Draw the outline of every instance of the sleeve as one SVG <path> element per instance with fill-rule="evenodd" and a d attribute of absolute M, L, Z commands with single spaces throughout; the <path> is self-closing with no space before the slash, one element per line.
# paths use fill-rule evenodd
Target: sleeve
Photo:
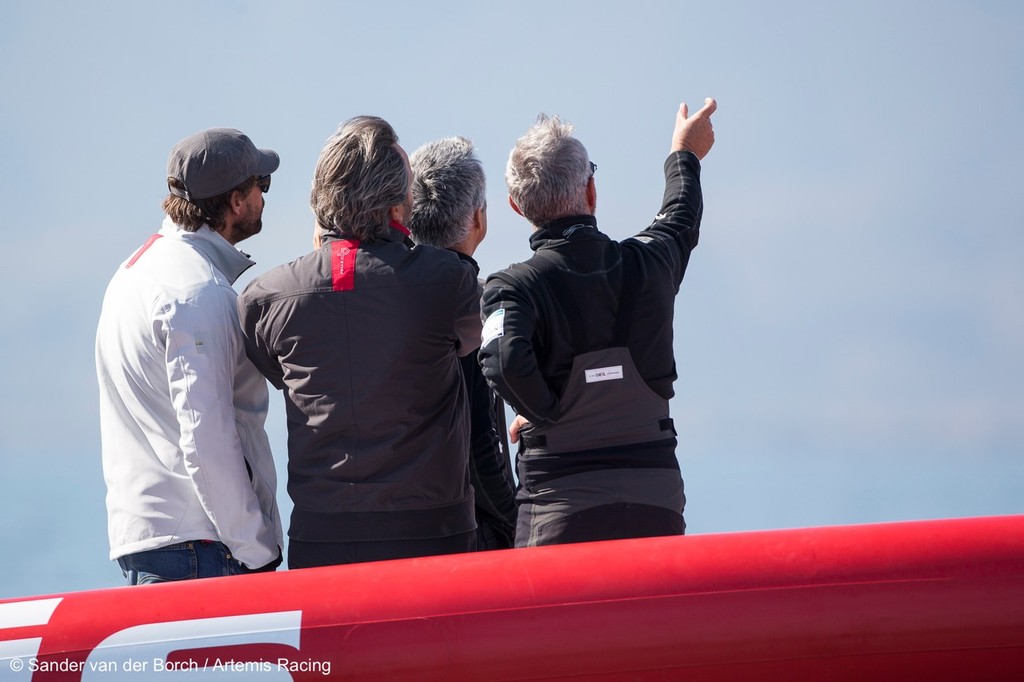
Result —
<path fill-rule="evenodd" d="M 492 395 L 481 373 L 476 354 L 471 354 L 462 358 L 463 374 L 468 391 L 470 403 L 471 426 L 470 479 L 474 489 L 476 505 L 503 526 L 507 534 L 514 535 L 516 515 L 514 483 L 512 477 L 507 453 L 502 452 L 495 424 Z"/>
<path fill-rule="evenodd" d="M 546 425 L 560 418 L 560 402 L 558 396 L 553 392 L 540 371 L 534 346 L 534 337 L 537 325 L 537 313 L 532 300 L 517 289 L 496 276 L 492 276 L 485 285 L 482 300 L 482 314 L 485 319 L 479 355 L 479 360 L 484 377 L 490 385 L 514 410 L 535 425 Z"/>
<path fill-rule="evenodd" d="M 703 207 L 703 202 L 700 181 L 700 162 L 691 152 L 674 152 L 664 161 L 665 187 L 662 207 L 650 226 L 623 243 L 625 247 L 638 250 L 642 256 L 641 261 L 653 259 L 670 272 L 677 288 L 682 280 L 690 253 L 697 246 Z"/>
<path fill-rule="evenodd" d="M 264 335 L 260 333 L 261 326 L 265 325 L 265 319 L 266 310 L 261 306 L 255 303 L 251 303 L 247 288 L 237 300 L 237 313 L 246 355 L 263 376 L 267 378 L 274 387 L 280 390 L 285 388 L 283 370 Z"/>
<path fill-rule="evenodd" d="M 223 542 L 238 561 L 251 568 L 261 567 L 278 557 L 274 527 L 264 518 L 248 473 L 237 428 L 234 406 L 234 380 L 236 364 L 242 351 L 234 298 L 218 290 L 201 293 L 193 299 L 175 304 L 164 319 L 167 338 L 166 363 L 170 394 L 180 428 L 179 443 L 185 466 L 200 502 Z"/>
<path fill-rule="evenodd" d="M 469 264 L 459 262 L 455 285 L 454 308 L 454 326 L 458 356 L 464 357 L 477 350 L 480 344 L 482 324 L 480 313 L 480 286 L 473 268 Z"/>

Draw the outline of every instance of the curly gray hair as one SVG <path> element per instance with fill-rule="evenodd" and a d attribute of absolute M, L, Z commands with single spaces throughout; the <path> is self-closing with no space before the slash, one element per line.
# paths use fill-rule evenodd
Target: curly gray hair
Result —
<path fill-rule="evenodd" d="M 473 143 L 465 137 L 452 137 L 424 144 L 410 156 L 413 179 L 412 189 L 413 205 L 409 226 L 414 241 L 441 248 L 450 248 L 466 240 L 475 212 L 486 203 L 486 183 L 482 165 L 474 153 Z"/>

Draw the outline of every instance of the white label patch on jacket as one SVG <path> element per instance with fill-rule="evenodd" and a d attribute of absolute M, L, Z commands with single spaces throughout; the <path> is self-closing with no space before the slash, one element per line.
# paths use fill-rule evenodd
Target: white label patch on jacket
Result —
<path fill-rule="evenodd" d="M 623 379 L 623 367 L 620 365 L 585 370 L 585 377 L 586 383 L 593 383 L 597 382 Z"/>
<path fill-rule="evenodd" d="M 504 324 L 505 308 L 499 308 L 490 314 L 483 326 L 482 331 L 482 341 L 481 345 L 487 345 L 491 340 L 504 336 Z"/>

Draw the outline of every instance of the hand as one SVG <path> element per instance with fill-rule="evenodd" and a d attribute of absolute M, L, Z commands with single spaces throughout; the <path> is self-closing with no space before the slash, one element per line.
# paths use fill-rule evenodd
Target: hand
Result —
<path fill-rule="evenodd" d="M 509 427 L 509 432 L 511 443 L 514 444 L 518 442 L 519 438 L 519 433 L 522 428 L 530 426 L 530 422 L 521 415 L 517 415 Z"/>
<path fill-rule="evenodd" d="M 717 102 L 712 98 L 706 98 L 704 107 L 690 117 L 686 103 L 681 104 L 677 114 L 672 140 L 672 151 L 690 151 L 700 159 L 704 158 L 713 145 L 715 140 L 713 126 L 710 118 L 717 108 Z"/>

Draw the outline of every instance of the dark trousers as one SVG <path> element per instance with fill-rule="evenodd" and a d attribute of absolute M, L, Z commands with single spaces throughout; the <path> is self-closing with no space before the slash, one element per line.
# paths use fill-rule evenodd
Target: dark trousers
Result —
<path fill-rule="evenodd" d="M 470 552 L 476 549 L 476 530 L 444 538 L 347 542 L 334 543 L 330 542 L 314 542 L 290 540 L 288 552 L 288 569 L 294 569 L 417 557 Z"/>
<path fill-rule="evenodd" d="M 535 546 L 636 538 L 684 535 L 686 525 L 683 517 L 680 513 L 658 507 L 639 504 L 609 504 L 566 515 L 534 515 L 531 508 L 520 508 L 520 518 L 526 521 L 533 519 L 537 527 L 532 529 L 528 522 L 520 527 L 519 534 L 524 540 L 516 546 L 532 546 L 526 539 L 532 539 Z"/>

